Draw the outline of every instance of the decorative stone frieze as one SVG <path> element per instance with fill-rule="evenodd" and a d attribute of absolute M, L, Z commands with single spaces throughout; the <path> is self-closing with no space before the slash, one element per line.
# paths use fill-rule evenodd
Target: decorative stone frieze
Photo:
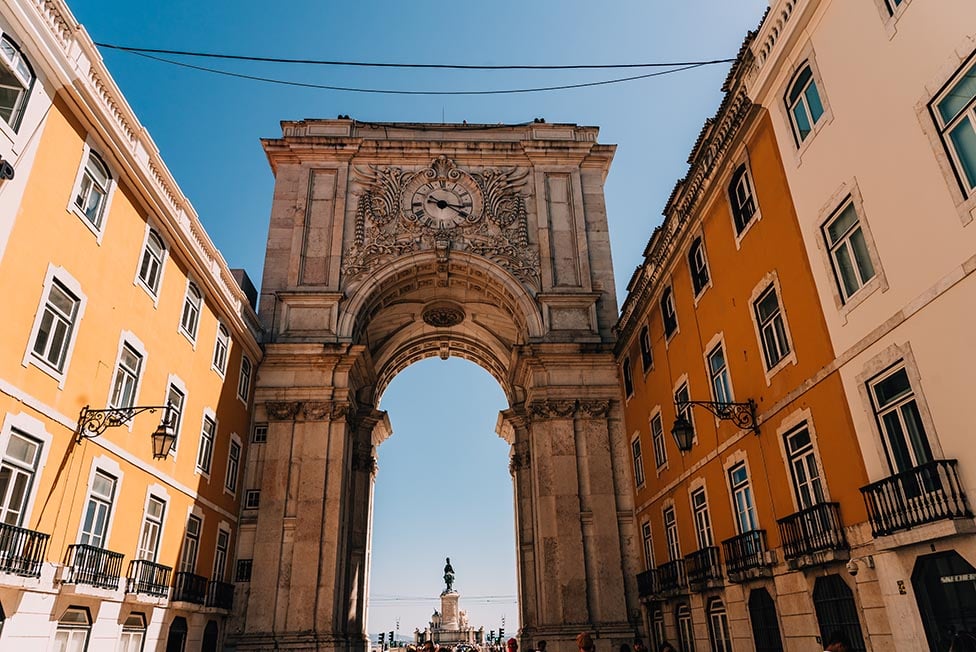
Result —
<path fill-rule="evenodd" d="M 581 417 L 588 418 L 602 418 L 608 415 L 613 401 L 606 399 L 591 399 L 589 400 L 581 400 L 579 403 L 579 412 Z"/>
<path fill-rule="evenodd" d="M 305 402 L 302 406 L 302 414 L 305 420 L 310 421 L 317 421 L 324 420 L 331 415 L 333 407 L 331 402 Z"/>
<path fill-rule="evenodd" d="M 573 399 L 548 399 L 532 402 L 529 406 L 529 414 L 531 419 L 545 419 L 570 418 L 575 415 L 577 406 L 577 401 Z"/>
<path fill-rule="evenodd" d="M 303 404 L 297 401 L 269 401 L 264 404 L 269 421 L 294 421 Z"/>

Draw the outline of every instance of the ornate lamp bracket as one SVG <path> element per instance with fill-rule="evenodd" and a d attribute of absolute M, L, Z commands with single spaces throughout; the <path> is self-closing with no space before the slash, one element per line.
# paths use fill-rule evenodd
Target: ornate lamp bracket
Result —
<path fill-rule="evenodd" d="M 750 398 L 745 402 L 684 401 L 675 401 L 676 411 L 680 416 L 689 406 L 698 406 L 703 407 L 721 420 L 728 420 L 734 422 L 740 429 L 750 429 L 754 434 L 759 435 L 760 431 L 756 416 L 756 402 Z"/>
<path fill-rule="evenodd" d="M 95 438 L 103 434 L 109 428 L 128 425 L 135 416 L 144 412 L 154 413 L 158 410 L 163 412 L 161 421 L 155 432 L 152 433 L 154 458 L 163 459 L 168 455 L 172 444 L 175 440 L 175 427 L 179 413 L 174 405 L 156 406 L 136 406 L 120 408 L 92 409 L 86 405 L 80 412 L 75 433 L 76 437 L 75 443 L 80 444 L 86 439 Z"/>

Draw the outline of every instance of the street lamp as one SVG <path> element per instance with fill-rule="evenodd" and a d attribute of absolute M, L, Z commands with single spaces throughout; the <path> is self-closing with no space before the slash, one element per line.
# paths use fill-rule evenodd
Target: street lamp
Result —
<path fill-rule="evenodd" d="M 676 401 L 675 404 L 677 415 L 671 431 L 680 452 L 687 452 L 691 450 L 694 437 L 694 430 L 691 422 L 683 415 L 690 406 L 701 406 L 709 411 L 719 419 L 732 421 L 741 429 L 751 429 L 754 434 L 758 435 L 760 431 L 755 413 L 756 405 L 752 398 L 745 402 Z"/>
<path fill-rule="evenodd" d="M 163 414 L 159 425 L 151 435 L 154 459 L 166 459 L 176 439 L 175 426 L 180 413 L 174 405 L 158 406 L 136 406 L 120 408 L 98 409 L 90 409 L 87 405 L 80 411 L 76 433 L 75 443 L 79 444 L 85 439 L 90 439 L 100 436 L 109 428 L 127 425 L 135 415 L 145 412 L 152 413 L 160 409 Z"/>

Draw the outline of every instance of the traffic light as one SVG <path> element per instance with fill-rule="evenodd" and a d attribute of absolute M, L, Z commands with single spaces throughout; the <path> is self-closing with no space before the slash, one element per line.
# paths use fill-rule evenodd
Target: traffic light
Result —
<path fill-rule="evenodd" d="M 495 630 L 490 630 L 489 636 L 488 638 L 489 642 L 493 642 L 495 639 Z"/>
<path fill-rule="evenodd" d="M 498 633 L 498 637 L 500 642 L 504 642 L 504 629 L 500 628 Z"/>
<path fill-rule="evenodd" d="M 391 646 L 392 647 L 394 643 L 394 633 L 391 629 L 388 634 L 388 639 Z"/>
<path fill-rule="evenodd" d="M 379 634 L 378 641 L 379 645 L 383 645 L 385 641 L 385 632 L 380 632 Z"/>

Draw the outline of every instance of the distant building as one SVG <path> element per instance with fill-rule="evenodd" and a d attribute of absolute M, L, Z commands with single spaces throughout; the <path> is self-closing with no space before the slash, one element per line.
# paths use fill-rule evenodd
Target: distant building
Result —
<path fill-rule="evenodd" d="M 459 644 L 484 645 L 484 626 L 477 629 L 470 625 L 466 611 L 459 609 L 460 594 L 456 591 L 452 590 L 440 594 L 441 606 L 439 611 L 435 610 L 427 627 L 423 631 L 416 629 L 414 633 L 414 641 L 417 645 L 429 640 L 438 645 L 454 647 Z"/>
<path fill-rule="evenodd" d="M 0 648 L 14 650 L 87 649 L 219 649 L 234 596 L 234 564 L 243 462 L 248 444 L 254 373 L 261 358 L 254 310 L 106 69 L 92 41 L 61 0 L 4 3 L 0 13 L 0 291 L 5 309 L 0 357 Z M 167 457 L 153 459 L 156 429 L 177 438 Z M 170 406 L 151 414 L 137 409 L 144 406 Z"/>

